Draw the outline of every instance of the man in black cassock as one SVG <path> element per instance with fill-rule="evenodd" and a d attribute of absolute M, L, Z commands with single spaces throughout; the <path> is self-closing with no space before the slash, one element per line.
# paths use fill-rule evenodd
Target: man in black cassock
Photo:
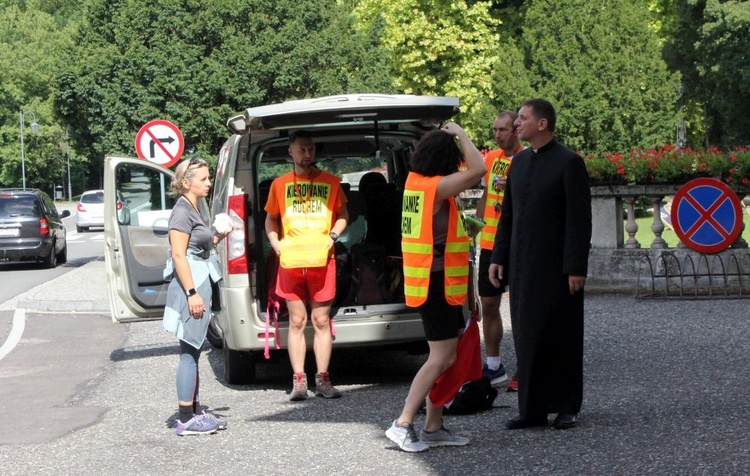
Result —
<path fill-rule="evenodd" d="M 583 344 L 584 286 L 586 278 L 592 226 L 590 190 L 587 171 L 581 157 L 554 139 L 556 116 L 553 106 L 543 98 L 524 101 L 515 124 L 519 138 L 528 142 L 530 147 L 515 155 L 507 180 L 501 218 L 496 236 L 489 272 L 492 284 L 498 287 L 505 272 L 509 278 L 510 308 L 518 370 L 519 394 L 519 416 L 505 423 L 508 429 L 548 426 L 547 414 L 558 413 L 553 425 L 557 430 L 575 427 L 582 402 L 583 382 Z"/>

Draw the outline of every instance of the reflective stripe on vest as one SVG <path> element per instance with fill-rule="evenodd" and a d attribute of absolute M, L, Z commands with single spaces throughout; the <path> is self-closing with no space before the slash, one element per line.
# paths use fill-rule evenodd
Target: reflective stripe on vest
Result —
<path fill-rule="evenodd" d="M 485 249 L 492 250 L 494 245 L 495 236 L 497 232 L 497 228 L 501 215 L 501 211 L 496 211 L 495 204 L 503 205 L 504 191 L 495 189 L 494 184 L 496 178 L 507 177 L 508 171 L 510 167 L 512 157 L 508 159 L 502 149 L 496 149 L 488 153 L 485 159 L 485 164 L 488 170 L 485 176 L 486 196 L 483 218 L 485 224 L 480 233 L 479 240 L 480 248 Z M 524 149 L 521 147 L 515 152 L 517 153 Z"/>
<path fill-rule="evenodd" d="M 411 172 L 407 179 L 402 207 L 402 248 L 404 268 L 404 288 L 407 306 L 417 307 L 426 301 L 433 258 L 433 221 L 434 203 L 437 185 L 442 176 L 427 177 Z M 464 304 L 468 288 L 468 271 L 469 237 L 455 199 L 449 200 L 449 222 L 448 233 L 444 256 L 446 302 L 453 305 Z"/>

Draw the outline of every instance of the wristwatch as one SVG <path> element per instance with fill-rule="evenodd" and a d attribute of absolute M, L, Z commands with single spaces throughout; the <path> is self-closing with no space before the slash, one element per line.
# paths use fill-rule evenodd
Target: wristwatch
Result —
<path fill-rule="evenodd" d="M 335 242 L 337 241 L 339 236 L 338 234 L 334 232 L 330 232 L 329 236 L 330 236 L 333 241 Z"/>
<path fill-rule="evenodd" d="M 186 296 L 189 297 L 194 295 L 197 294 L 197 290 L 194 288 L 190 288 L 192 289 L 186 290 Z"/>

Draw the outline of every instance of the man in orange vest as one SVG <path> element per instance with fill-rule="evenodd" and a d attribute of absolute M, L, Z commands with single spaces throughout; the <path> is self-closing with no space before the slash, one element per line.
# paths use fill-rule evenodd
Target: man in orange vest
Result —
<path fill-rule="evenodd" d="M 328 370 L 332 349 L 330 310 L 336 290 L 336 264 L 332 254 L 333 246 L 347 225 L 348 215 L 345 196 L 338 177 L 315 167 L 315 145 L 310 131 L 295 131 L 290 137 L 289 150 L 295 169 L 273 181 L 265 209 L 268 214 L 264 225 L 270 243 L 280 260 L 276 293 L 286 300 L 289 316 L 288 350 L 293 371 L 293 388 L 289 400 L 299 401 L 307 398 L 307 379 L 304 370 L 306 352 L 305 329 L 308 317 L 306 303 L 309 302 L 314 331 L 314 350 L 317 366 L 315 394 L 327 398 L 339 398 L 342 393 L 331 384 Z M 284 233 L 279 238 L 279 219 Z"/>
<path fill-rule="evenodd" d="M 503 111 L 496 116 L 493 126 L 494 135 L 499 148 L 489 152 L 485 158 L 487 172 L 482 181 L 484 192 L 478 202 L 476 215 L 484 220 L 485 224 L 479 235 L 480 250 L 478 282 L 478 291 L 482 306 L 483 327 L 486 351 L 486 362 L 483 367 L 483 373 L 494 387 L 507 382 L 508 378 L 500 356 L 500 347 L 504 331 L 500 311 L 501 299 L 506 287 L 504 282 L 498 289 L 489 282 L 489 267 L 502 205 L 507 174 L 514 155 L 524 149 L 516 134 L 514 124 L 518 114 L 511 111 Z M 517 380 L 513 379 L 508 386 L 508 391 L 517 391 Z"/>

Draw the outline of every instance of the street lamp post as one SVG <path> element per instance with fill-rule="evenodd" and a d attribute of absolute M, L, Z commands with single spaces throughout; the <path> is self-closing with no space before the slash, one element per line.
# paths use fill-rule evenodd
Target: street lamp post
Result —
<path fill-rule="evenodd" d="M 70 164 L 69 141 L 68 130 L 66 127 L 66 150 L 67 164 L 68 186 L 68 197 L 69 201 L 72 201 L 72 187 L 71 183 Z"/>
<path fill-rule="evenodd" d="M 25 163 L 24 148 L 24 144 L 23 137 L 24 139 L 25 116 L 27 114 L 32 114 L 32 122 L 30 125 L 33 135 L 36 136 L 38 131 L 38 125 L 36 121 L 34 112 L 30 111 L 26 111 L 20 110 L 20 133 L 21 155 L 22 181 L 22 186 L 25 191 L 26 186 Z"/>

